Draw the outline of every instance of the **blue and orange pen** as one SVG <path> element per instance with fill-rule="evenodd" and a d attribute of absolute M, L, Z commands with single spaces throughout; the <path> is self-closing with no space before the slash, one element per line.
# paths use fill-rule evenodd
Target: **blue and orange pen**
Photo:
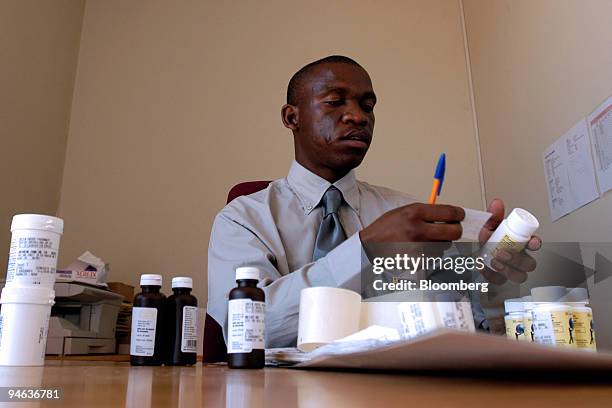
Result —
<path fill-rule="evenodd" d="M 435 204 L 437 198 L 440 194 L 445 175 L 445 153 L 442 153 L 439 158 L 438 163 L 436 167 L 432 189 L 429 200 L 429 204 Z"/>

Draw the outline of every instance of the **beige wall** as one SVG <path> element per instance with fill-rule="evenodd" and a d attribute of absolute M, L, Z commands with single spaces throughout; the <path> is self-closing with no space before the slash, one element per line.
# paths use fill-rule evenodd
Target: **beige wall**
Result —
<path fill-rule="evenodd" d="M 67 134 L 84 3 L 80 0 L 33 1 L 29 0 L 1 0 L 0 5 L 0 137 L 1 141 L 0 158 L 0 189 L 2 193 L 0 201 L 0 263 L 2 270 L 0 278 L 4 279 L 10 239 L 10 224 L 13 214 L 32 212 L 36 213 L 55 214 L 58 207 Z"/>
<path fill-rule="evenodd" d="M 472 73 L 487 199 L 504 196 L 510 207 L 523 206 L 534 212 L 541 222 L 540 233 L 546 241 L 577 242 L 606 242 L 596 248 L 612 260 L 612 196 L 609 192 L 600 199 L 553 223 L 550 217 L 541 153 L 545 148 L 612 94 L 612 27 L 610 21 L 612 2 L 608 0 L 464 0 Z M 612 308 L 612 284 L 609 279 L 589 288 L 598 330 L 598 345 L 612 349 L 612 320 L 604 318 Z M 585 264 L 593 267 L 593 245 L 582 245 L 582 254 Z"/>
<path fill-rule="evenodd" d="M 443 0 L 363 2 L 343 1 L 190 2 L 89 0 L 86 7 L 59 214 L 67 221 L 60 264 L 65 264 L 87 248 L 112 263 L 111 279 L 137 284 L 140 273 L 163 273 L 168 292 L 170 276 L 189 275 L 195 278 L 196 294 L 203 302 L 206 297 L 206 254 L 212 218 L 224 204 L 229 186 L 244 180 L 281 178 L 286 172 L 293 154 L 291 134 L 281 126 L 280 111 L 289 77 L 306 62 L 337 52 L 354 57 L 370 71 L 379 100 L 374 145 L 359 172 L 359 178 L 427 197 L 435 162 L 441 150 L 448 153 L 448 177 L 441 200 L 479 208 L 482 202 L 458 1 Z"/>

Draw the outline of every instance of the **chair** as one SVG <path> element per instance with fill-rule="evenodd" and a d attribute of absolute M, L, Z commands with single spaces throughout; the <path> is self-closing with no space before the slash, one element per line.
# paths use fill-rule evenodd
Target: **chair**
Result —
<path fill-rule="evenodd" d="M 221 327 L 210 315 L 206 314 L 204 330 L 203 349 L 203 362 L 208 363 L 227 362 L 227 351 Z M 257 192 L 264 189 L 269 185 L 271 181 L 252 181 L 240 183 L 231 188 L 228 194 L 227 203 L 240 196 L 247 195 Z"/>

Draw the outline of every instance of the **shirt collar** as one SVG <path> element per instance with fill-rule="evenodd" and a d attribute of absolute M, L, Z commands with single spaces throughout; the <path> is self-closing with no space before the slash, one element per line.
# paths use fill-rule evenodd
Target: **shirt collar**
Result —
<path fill-rule="evenodd" d="M 290 168 L 287 178 L 287 182 L 300 201 L 305 214 L 310 214 L 319 203 L 323 195 L 332 184 L 304 167 L 294 160 Z M 342 178 L 333 183 L 342 193 L 344 200 L 355 212 L 359 213 L 359 194 L 356 182 L 355 172 L 352 170 Z"/>

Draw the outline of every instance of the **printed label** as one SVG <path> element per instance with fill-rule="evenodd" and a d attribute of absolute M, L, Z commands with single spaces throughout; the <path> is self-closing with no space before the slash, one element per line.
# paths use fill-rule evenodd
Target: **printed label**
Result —
<path fill-rule="evenodd" d="M 577 312 L 575 311 L 571 314 L 573 315 L 574 329 L 574 335 L 577 348 L 596 350 L 595 331 L 591 312 Z"/>
<path fill-rule="evenodd" d="M 229 301 L 228 308 L 228 353 L 249 353 L 254 349 L 264 349 L 264 330 L 265 324 L 264 320 L 265 312 L 265 303 L 260 301 L 253 301 L 250 299 L 235 299 Z"/>
<path fill-rule="evenodd" d="M 197 352 L 197 307 L 189 306 L 184 306 L 183 310 L 181 352 L 188 353 L 193 353 Z"/>
<path fill-rule="evenodd" d="M 51 233 L 39 232 L 39 236 L 32 236 L 32 231 L 14 231 L 11 239 L 6 280 L 7 284 L 14 281 L 25 281 L 29 284 L 37 285 L 44 284 L 51 284 L 55 281 L 55 277 L 59 245 L 59 237 L 54 237 Z"/>
<path fill-rule="evenodd" d="M 491 257 L 495 257 L 498 251 L 502 249 L 505 249 L 512 252 L 519 252 L 523 249 L 525 244 L 520 242 L 514 241 L 509 235 L 504 235 L 491 252 Z"/>
<path fill-rule="evenodd" d="M 576 347 L 574 336 L 574 325 L 571 311 L 533 311 L 534 339 L 536 343 L 572 348 Z"/>
<path fill-rule="evenodd" d="M 132 312 L 131 339 L 130 354 L 136 356 L 153 356 L 155 349 L 155 340 L 157 317 L 157 308 L 133 307 Z"/>
<path fill-rule="evenodd" d="M 524 320 L 523 318 L 524 323 L 525 333 L 525 340 L 530 342 L 534 342 L 534 331 L 533 320 L 531 316 L 531 313 L 528 313 L 524 315 Z"/>
<path fill-rule="evenodd" d="M 522 316 L 520 318 L 518 317 L 506 316 L 504 320 L 505 320 L 506 334 L 507 337 L 512 339 L 522 341 L 527 340 L 525 335 L 525 331 L 524 320 Z"/>

